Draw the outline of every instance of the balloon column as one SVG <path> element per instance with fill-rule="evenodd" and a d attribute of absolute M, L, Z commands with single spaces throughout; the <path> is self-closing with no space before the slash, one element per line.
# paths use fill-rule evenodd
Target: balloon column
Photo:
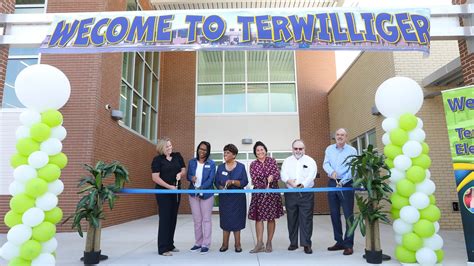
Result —
<path fill-rule="evenodd" d="M 55 251 L 58 244 L 55 236 L 57 223 L 61 220 L 63 215 L 62 211 L 58 206 L 58 195 L 64 190 L 64 185 L 60 179 L 61 171 L 67 164 L 67 157 L 62 151 L 62 141 L 66 136 L 66 130 L 62 125 L 63 119 L 62 115 L 58 110 L 68 101 L 70 94 L 70 85 L 66 76 L 57 68 L 47 65 L 38 64 L 27 67 L 18 76 L 15 83 L 15 91 L 19 100 L 28 109 L 20 115 L 21 126 L 17 129 L 16 134 L 17 141 L 16 146 L 17 153 L 12 156 L 10 162 L 14 169 L 13 173 L 14 179 L 9 188 L 10 194 L 13 196 L 10 201 L 10 211 L 5 215 L 4 222 L 10 229 L 7 235 L 7 242 L 0 248 L 0 256 L 9 261 L 9 265 L 55 265 Z"/>
<path fill-rule="evenodd" d="M 382 124 L 385 133 L 382 138 L 384 145 L 384 153 L 387 158 L 386 163 L 391 170 L 390 184 L 394 191 L 391 196 L 392 208 L 393 227 L 397 244 L 395 255 L 398 260 L 403 263 L 418 263 L 424 265 L 432 265 L 442 262 L 444 254 L 442 249 L 443 240 L 437 233 L 439 229 L 440 210 L 436 205 L 434 194 L 436 184 L 430 179 L 431 175 L 429 169 L 431 162 L 429 155 L 429 147 L 426 143 L 422 120 L 414 115 L 420 110 L 423 103 L 423 92 L 421 88 L 414 80 L 403 77 L 394 77 L 381 84 L 376 93 L 375 99 L 378 110 L 386 117 Z"/>

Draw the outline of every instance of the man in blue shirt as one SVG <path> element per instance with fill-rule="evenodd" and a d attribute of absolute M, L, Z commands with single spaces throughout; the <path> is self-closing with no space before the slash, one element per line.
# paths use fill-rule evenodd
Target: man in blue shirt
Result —
<path fill-rule="evenodd" d="M 336 131 L 335 135 L 336 143 L 328 146 L 325 152 L 325 157 L 323 167 L 329 178 L 328 187 L 352 187 L 352 178 L 349 166 L 345 163 L 346 158 L 352 155 L 357 155 L 357 152 L 355 148 L 346 143 L 347 139 L 347 131 L 343 128 L 341 128 Z M 349 191 L 328 192 L 328 199 L 332 224 L 333 228 L 334 237 L 336 244 L 327 248 L 330 251 L 344 250 L 343 255 L 349 255 L 353 254 L 353 248 L 354 236 L 347 236 L 348 224 L 346 221 L 346 230 L 343 240 L 341 220 L 340 207 L 342 206 L 345 219 L 347 221 L 353 219 L 354 197 L 354 190 Z"/>

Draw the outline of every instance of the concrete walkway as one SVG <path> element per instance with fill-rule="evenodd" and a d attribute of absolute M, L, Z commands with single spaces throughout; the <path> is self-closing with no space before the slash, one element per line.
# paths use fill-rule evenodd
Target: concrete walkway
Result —
<path fill-rule="evenodd" d="M 273 253 L 248 254 L 256 242 L 254 225 L 253 221 L 247 221 L 247 227 L 242 232 L 242 253 L 235 253 L 233 249 L 233 238 L 231 238 L 228 251 L 224 253 L 218 252 L 222 239 L 222 232 L 219 227 L 218 215 L 213 215 L 213 229 L 212 244 L 209 254 L 203 255 L 187 251 L 194 245 L 193 221 L 191 215 L 179 215 L 175 238 L 175 246 L 181 251 L 170 257 L 159 256 L 157 252 L 157 234 L 158 216 L 154 216 L 119 225 L 106 228 L 102 231 L 102 252 L 110 257 L 99 265 L 128 265 L 132 266 L 157 265 L 190 265 L 194 266 L 229 265 L 289 266 L 294 265 L 367 265 L 362 257 L 365 245 L 365 240 L 358 232 L 355 239 L 354 254 L 350 256 L 343 256 L 342 251 L 330 252 L 326 248 L 334 244 L 330 217 L 326 215 L 320 215 L 314 216 L 313 243 L 313 254 L 309 255 L 305 254 L 302 248 L 295 251 L 287 251 L 289 243 L 287 233 L 286 217 L 277 220 L 277 226 L 273 243 Z M 79 260 L 84 249 L 85 239 L 81 239 L 77 233 L 58 233 L 57 238 L 59 242 L 57 265 L 83 265 Z M 462 231 L 446 231 L 441 230 L 440 234 L 444 240 L 445 260 L 444 265 L 466 265 L 467 258 Z M 394 257 L 394 250 L 395 244 L 392 228 L 387 225 L 381 225 L 381 240 L 384 253 Z M 400 265 L 395 258 L 382 264 L 385 265 Z M 6 234 L 0 234 L 0 245 L 6 241 Z M 0 265 L 8 265 L 5 261 L 0 258 Z"/>

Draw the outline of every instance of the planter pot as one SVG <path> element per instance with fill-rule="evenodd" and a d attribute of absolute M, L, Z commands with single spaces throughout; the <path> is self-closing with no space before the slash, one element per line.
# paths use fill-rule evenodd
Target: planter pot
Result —
<path fill-rule="evenodd" d="M 378 251 L 374 251 L 366 250 L 365 248 L 365 256 L 367 263 L 376 264 L 381 264 L 382 262 L 382 250 Z"/>
<path fill-rule="evenodd" d="M 84 257 L 80 259 L 85 262 L 83 263 L 86 265 L 94 264 L 98 264 L 100 261 L 108 259 L 108 256 L 104 255 L 101 255 L 101 251 L 96 251 L 98 252 L 84 252 Z"/>

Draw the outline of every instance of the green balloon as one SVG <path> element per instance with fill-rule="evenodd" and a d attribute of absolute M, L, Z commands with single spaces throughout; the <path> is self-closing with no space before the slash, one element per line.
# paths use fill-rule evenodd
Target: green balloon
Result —
<path fill-rule="evenodd" d="M 51 239 L 56 233 L 56 229 L 55 225 L 49 222 L 42 222 L 42 223 L 32 229 L 33 233 L 32 234 L 32 239 L 36 240 L 40 242 L 45 242 Z"/>
<path fill-rule="evenodd" d="M 400 218 L 400 210 L 395 208 L 392 208 L 391 211 L 391 215 L 393 220 Z"/>
<path fill-rule="evenodd" d="M 23 155 L 24 156 L 28 156 L 32 153 L 36 151 L 40 150 L 40 144 L 32 139 L 33 138 L 24 138 L 17 141 L 16 148 L 19 154 Z"/>
<path fill-rule="evenodd" d="M 406 176 L 409 180 L 416 184 L 422 182 L 425 178 L 426 174 L 424 169 L 422 167 L 418 166 L 414 165 L 416 166 L 411 166 L 407 171 Z"/>
<path fill-rule="evenodd" d="M 61 171 L 59 167 L 57 165 L 48 163 L 46 166 L 45 166 L 39 169 L 38 170 L 38 177 L 48 182 L 52 182 L 56 180 L 60 177 L 61 173 Z"/>
<path fill-rule="evenodd" d="M 409 180 L 405 178 L 401 180 L 396 184 L 397 193 L 404 197 L 408 198 L 416 191 L 416 187 L 414 183 L 413 183 Z"/>
<path fill-rule="evenodd" d="M 427 155 L 422 153 L 422 154 L 415 158 L 412 158 L 412 165 L 414 165 L 422 167 L 424 169 L 428 169 L 431 165 L 431 160 L 429 156 Z"/>
<path fill-rule="evenodd" d="M 433 194 L 429 196 L 430 204 L 435 205 L 436 203 L 436 199 L 434 195 Z"/>
<path fill-rule="evenodd" d="M 68 161 L 68 160 L 67 156 L 63 153 L 59 153 L 53 156 L 49 156 L 49 163 L 57 165 L 60 169 L 62 169 L 67 165 Z"/>
<path fill-rule="evenodd" d="M 408 141 L 409 137 L 407 132 L 404 130 L 400 128 L 398 128 L 391 131 L 389 136 L 390 136 L 391 143 L 392 143 L 398 146 L 402 147 L 404 143 Z"/>
<path fill-rule="evenodd" d="M 392 159 L 387 158 L 386 160 L 385 158 L 385 163 L 390 169 L 394 168 L 394 163 Z"/>
<path fill-rule="evenodd" d="M 12 156 L 10 159 L 10 166 L 11 164 L 12 168 L 15 168 L 21 165 L 27 165 L 28 163 L 28 157 L 22 156 L 21 154 L 17 153 L 13 155 Z"/>
<path fill-rule="evenodd" d="M 410 205 L 409 200 L 408 198 L 402 196 L 397 193 L 392 193 L 391 197 L 390 198 L 392 205 L 392 207 L 399 210 L 405 206 L 406 206 Z"/>
<path fill-rule="evenodd" d="M 25 194 L 20 194 L 11 198 L 10 203 L 10 209 L 19 214 L 22 214 L 27 210 L 34 207 L 35 205 L 35 200 L 29 197 Z"/>
<path fill-rule="evenodd" d="M 56 207 L 49 211 L 46 211 L 45 214 L 45 221 L 52 223 L 52 224 L 56 224 L 61 221 L 63 217 L 63 213 L 61 209 L 58 207 Z"/>
<path fill-rule="evenodd" d="M 37 124 L 32 125 L 30 129 L 30 134 L 33 139 L 38 142 L 41 142 L 46 140 L 50 137 L 51 133 L 51 128 L 47 125 L 43 123 L 35 123 Z"/>
<path fill-rule="evenodd" d="M 14 226 L 22 223 L 22 215 L 14 212 L 14 211 L 11 210 L 7 212 L 4 218 L 4 223 L 10 228 L 12 228 Z"/>
<path fill-rule="evenodd" d="M 420 210 L 420 219 L 425 219 L 431 222 L 435 222 L 439 220 L 441 216 L 441 214 L 440 210 L 437 206 L 430 204 L 427 208 Z"/>
<path fill-rule="evenodd" d="M 20 246 L 20 257 L 26 260 L 32 260 L 36 258 L 40 253 L 42 248 L 41 244 L 38 241 L 34 240 L 29 240 Z"/>
<path fill-rule="evenodd" d="M 31 261 L 30 260 L 26 260 L 20 257 L 13 258 L 15 259 L 10 260 L 8 266 L 29 266 L 31 265 Z"/>
<path fill-rule="evenodd" d="M 416 261 L 416 253 L 407 249 L 400 245 L 396 247 L 395 254 L 396 258 L 402 263 L 415 263 Z"/>
<path fill-rule="evenodd" d="M 407 233 L 402 236 L 402 244 L 407 250 L 416 252 L 419 249 L 423 247 L 423 241 L 421 237 L 414 233 Z"/>
<path fill-rule="evenodd" d="M 386 156 L 387 157 L 393 160 L 397 156 L 402 154 L 402 148 L 401 148 L 398 146 L 391 144 L 384 146 L 384 153 Z"/>
<path fill-rule="evenodd" d="M 60 126 L 63 121 L 63 117 L 61 113 L 59 111 L 55 110 L 49 110 L 47 111 L 46 111 L 41 114 L 42 120 L 42 122 L 52 127 Z"/>
<path fill-rule="evenodd" d="M 29 180 L 28 180 L 25 187 L 25 193 L 29 196 L 33 198 L 35 198 L 40 196 L 47 192 L 48 188 L 48 183 L 42 179 L 38 178 L 34 178 Z"/>
<path fill-rule="evenodd" d="M 420 219 L 419 221 L 415 223 L 413 227 L 413 231 L 419 236 L 424 238 L 431 237 L 435 232 L 435 228 L 432 222 L 425 219 Z"/>
<path fill-rule="evenodd" d="M 441 263 L 443 261 L 444 257 L 444 251 L 441 249 L 435 251 L 437 258 L 437 263 Z"/>
<path fill-rule="evenodd" d="M 399 119 L 399 127 L 406 131 L 410 131 L 414 129 L 417 125 L 418 121 L 415 115 L 409 113 L 402 115 L 401 115 Z"/>
<path fill-rule="evenodd" d="M 422 142 L 424 143 L 421 143 L 422 147 L 422 153 L 428 155 L 430 150 L 429 146 L 426 142 Z"/>

